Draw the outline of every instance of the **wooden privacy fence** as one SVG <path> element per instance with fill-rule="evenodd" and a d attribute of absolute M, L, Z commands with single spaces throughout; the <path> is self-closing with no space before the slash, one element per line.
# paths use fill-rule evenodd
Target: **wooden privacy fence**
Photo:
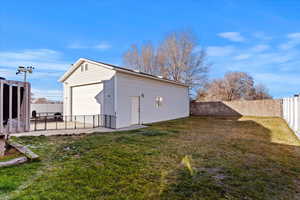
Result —
<path fill-rule="evenodd" d="M 283 117 L 288 124 L 290 128 L 294 131 L 298 138 L 300 138 L 300 97 L 294 97 L 290 98 L 284 98 L 283 101 Z"/>
<path fill-rule="evenodd" d="M 29 131 L 30 129 L 29 113 L 30 111 L 30 84 L 28 83 L 18 81 L 4 80 L 1 79 L 0 82 L 0 135 L 6 135 L 9 133 Z"/>

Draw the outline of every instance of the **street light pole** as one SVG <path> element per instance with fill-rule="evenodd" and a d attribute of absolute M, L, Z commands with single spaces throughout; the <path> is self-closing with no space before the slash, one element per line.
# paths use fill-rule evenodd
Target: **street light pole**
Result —
<path fill-rule="evenodd" d="M 30 66 L 26 67 L 22 66 L 19 66 L 17 70 L 16 75 L 23 73 L 24 73 L 24 82 L 28 81 L 27 80 L 27 73 L 31 74 L 33 72 L 34 68 L 35 67 Z"/>

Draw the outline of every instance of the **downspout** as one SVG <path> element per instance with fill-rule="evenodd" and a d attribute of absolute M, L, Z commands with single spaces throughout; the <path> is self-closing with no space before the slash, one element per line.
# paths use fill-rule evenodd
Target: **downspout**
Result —
<path fill-rule="evenodd" d="M 118 124 L 117 109 L 117 71 L 115 71 L 114 78 L 114 106 L 115 122 L 115 128 L 118 128 Z"/>

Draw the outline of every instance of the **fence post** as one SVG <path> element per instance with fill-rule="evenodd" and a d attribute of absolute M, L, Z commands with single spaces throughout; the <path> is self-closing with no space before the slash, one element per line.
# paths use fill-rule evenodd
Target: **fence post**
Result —
<path fill-rule="evenodd" d="M 67 129 L 67 116 L 65 116 L 65 129 Z"/>
<path fill-rule="evenodd" d="M 297 119 L 296 124 L 297 122 L 297 129 L 295 131 L 297 136 L 300 137 L 300 96 L 299 96 L 295 99 L 297 99 L 296 103 L 297 101 L 297 110 L 296 111 L 298 116 Z"/>
<path fill-rule="evenodd" d="M 282 103 L 282 115 L 284 119 L 286 119 L 285 110 L 285 106 L 286 106 L 285 102 L 285 98 L 283 98 Z"/>
<path fill-rule="evenodd" d="M 47 117 L 45 115 L 45 125 L 44 129 L 47 130 Z"/>
<path fill-rule="evenodd" d="M 288 122 L 288 100 L 286 97 L 285 102 L 286 106 L 285 107 L 285 111 L 286 119 Z"/>
<path fill-rule="evenodd" d="M 113 116 L 109 115 L 109 123 L 110 121 L 109 125 L 110 123 L 109 127 L 112 128 L 112 117 Z"/>
<path fill-rule="evenodd" d="M 100 113 L 98 116 L 98 127 L 100 127 Z"/>
<path fill-rule="evenodd" d="M 95 128 L 95 124 L 94 119 L 95 119 L 95 115 L 93 115 L 93 128 Z"/>
<path fill-rule="evenodd" d="M 294 131 L 294 117 L 295 119 L 294 112 L 294 108 L 295 110 L 294 105 L 294 98 L 291 98 L 291 126 Z"/>
<path fill-rule="evenodd" d="M 295 97 L 295 130 L 296 134 L 298 133 L 300 124 L 299 123 L 299 119 L 300 117 L 299 114 L 300 116 L 299 109 L 300 111 L 299 106 L 300 106 L 299 101 L 300 97 Z"/>
<path fill-rule="evenodd" d="M 34 130 L 37 131 L 37 117 L 35 117 L 34 126 Z"/>
<path fill-rule="evenodd" d="M 58 118 L 55 116 L 56 127 L 56 131 L 58 128 L 58 123 L 57 125 Z"/>
<path fill-rule="evenodd" d="M 76 129 L 77 128 L 76 125 L 76 114 L 74 117 L 75 122 L 74 126 L 76 126 L 74 128 Z"/>
<path fill-rule="evenodd" d="M 84 119 L 84 129 L 85 127 L 85 115 L 83 115 Z"/>
<path fill-rule="evenodd" d="M 298 128 L 298 124 L 297 123 L 298 119 L 298 115 L 297 110 L 298 110 L 297 97 L 294 97 L 293 100 L 294 107 L 293 112 L 294 119 L 293 122 L 293 128 L 295 132 Z"/>
<path fill-rule="evenodd" d="M 287 119 L 289 126 L 290 124 L 290 118 L 291 120 L 290 113 L 290 109 L 291 105 L 290 102 L 290 98 L 288 98 L 288 118 L 287 116 L 288 121 Z"/>

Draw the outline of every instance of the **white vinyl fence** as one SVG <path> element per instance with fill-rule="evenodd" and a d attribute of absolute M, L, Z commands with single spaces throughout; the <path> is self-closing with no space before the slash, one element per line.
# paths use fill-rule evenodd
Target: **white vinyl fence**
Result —
<path fill-rule="evenodd" d="M 38 116 L 41 115 L 43 116 L 52 115 L 56 113 L 60 113 L 63 114 L 63 104 L 40 104 L 32 103 L 31 106 L 31 110 L 30 114 L 32 118 L 32 111 L 36 111 L 36 112 Z"/>
<path fill-rule="evenodd" d="M 291 98 L 284 98 L 283 101 L 283 118 L 285 119 L 289 126 L 295 133 L 300 140 L 300 97 L 293 97 Z"/>

